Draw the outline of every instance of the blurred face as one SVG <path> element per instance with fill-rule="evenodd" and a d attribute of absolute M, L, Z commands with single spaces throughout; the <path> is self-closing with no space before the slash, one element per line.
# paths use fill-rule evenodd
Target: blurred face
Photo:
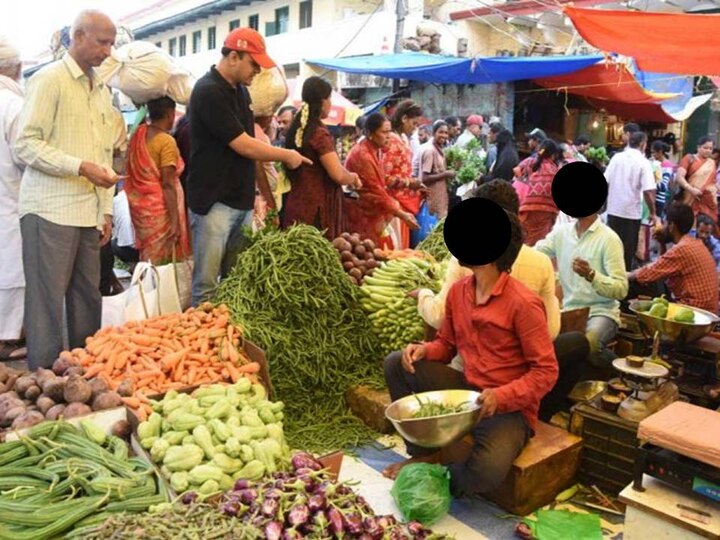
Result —
<path fill-rule="evenodd" d="M 585 154 L 589 147 L 590 146 L 589 143 L 585 143 L 577 146 L 577 149 L 580 153 Z"/>
<path fill-rule="evenodd" d="M 697 227 L 697 238 L 703 240 L 708 239 L 712 235 L 713 229 L 712 225 L 706 224 L 699 224 Z"/>
<path fill-rule="evenodd" d="M 422 144 L 426 143 L 429 139 L 430 137 L 429 132 L 425 129 L 420 129 L 418 132 L 418 139 L 421 144 Z"/>
<path fill-rule="evenodd" d="M 331 102 L 331 98 L 329 95 L 328 97 L 322 100 L 321 111 L 321 119 L 324 119 L 328 117 L 330 113 L 332 106 Z"/>
<path fill-rule="evenodd" d="M 72 48 L 74 58 L 79 64 L 94 67 L 99 66 L 110 54 L 115 42 L 116 34 L 116 29 L 114 24 L 107 17 L 95 16 L 82 28 L 78 29 L 74 36 Z"/>
<path fill-rule="evenodd" d="M 449 138 L 453 138 L 457 136 L 460 133 L 461 129 L 461 125 L 459 122 L 454 125 L 449 125 L 448 128 L 448 136 Z"/>
<path fill-rule="evenodd" d="M 528 141 L 528 145 L 531 150 L 534 151 L 538 149 L 540 144 L 538 140 L 534 138 L 530 138 Z"/>
<path fill-rule="evenodd" d="M 446 144 L 448 140 L 449 136 L 449 131 L 447 126 L 442 126 L 435 132 L 434 136 L 434 140 L 437 145 L 442 146 Z"/>
<path fill-rule="evenodd" d="M 494 132 L 495 131 L 490 131 L 488 136 L 488 140 L 489 142 L 494 144 L 496 142 L 498 133 Z"/>
<path fill-rule="evenodd" d="M 712 142 L 708 142 L 698 147 L 698 154 L 701 158 L 705 158 L 706 159 L 711 157 L 713 149 L 714 146 Z"/>
<path fill-rule="evenodd" d="M 564 159 L 570 159 L 573 157 L 573 153 L 572 149 L 566 146 L 567 147 L 564 147 L 562 152 Z"/>
<path fill-rule="evenodd" d="M 281 136 L 286 134 L 292 121 L 294 116 L 291 110 L 287 110 L 277 117 L 277 121 L 278 131 Z"/>
<path fill-rule="evenodd" d="M 468 126 L 468 131 L 470 131 L 475 137 L 479 137 L 480 135 L 482 130 L 481 126 L 477 125 L 472 125 Z"/>
<path fill-rule="evenodd" d="M 402 131 L 405 135 L 410 136 L 414 132 L 417 127 L 418 121 L 418 117 L 409 118 L 406 114 L 402 118 Z"/>
<path fill-rule="evenodd" d="M 261 69 L 260 65 L 254 60 L 250 54 L 233 51 L 228 55 L 228 62 L 233 78 L 237 84 L 241 84 L 245 86 L 250 86 L 255 76 L 260 73 Z"/>
<path fill-rule="evenodd" d="M 391 132 L 391 124 L 389 120 L 386 120 L 379 129 L 373 132 L 369 135 L 369 139 L 377 146 L 383 148 L 387 146 Z"/>
<path fill-rule="evenodd" d="M 656 151 L 658 150 L 652 152 L 652 158 L 658 161 L 663 161 L 664 159 L 664 155 L 662 151 Z"/>

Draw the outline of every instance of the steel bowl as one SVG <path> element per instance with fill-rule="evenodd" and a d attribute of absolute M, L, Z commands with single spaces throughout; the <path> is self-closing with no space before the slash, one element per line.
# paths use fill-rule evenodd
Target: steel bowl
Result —
<path fill-rule="evenodd" d="M 476 403 L 481 393 L 467 390 L 445 390 L 428 392 L 407 396 L 392 403 L 385 409 L 385 415 L 402 437 L 408 441 L 422 447 L 431 448 L 441 448 L 459 439 L 469 432 L 477 422 L 480 414 L 480 405 Z M 418 398 L 424 403 L 429 402 L 442 403 L 452 407 L 469 402 L 473 404 L 472 408 L 462 412 L 426 418 L 412 418 L 413 414 L 419 410 L 420 406 Z"/>
<path fill-rule="evenodd" d="M 671 303 L 670 306 L 681 307 L 691 309 L 695 314 L 695 321 L 692 323 L 685 323 L 653 316 L 647 312 L 636 309 L 637 300 L 632 300 L 629 305 L 630 309 L 638 318 L 641 327 L 648 337 L 653 337 L 656 331 L 678 343 L 686 343 L 695 341 L 703 337 L 712 331 L 716 324 L 720 322 L 720 318 L 713 313 L 694 307 L 675 303 Z"/>

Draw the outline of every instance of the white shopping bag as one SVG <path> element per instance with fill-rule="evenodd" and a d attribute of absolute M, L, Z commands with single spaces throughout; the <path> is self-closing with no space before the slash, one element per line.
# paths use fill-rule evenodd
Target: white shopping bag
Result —
<path fill-rule="evenodd" d="M 143 320 L 160 314 L 159 289 L 160 280 L 156 268 L 148 263 L 137 263 L 130 285 L 126 291 L 114 296 L 102 297 L 102 315 L 101 324 L 103 328 L 109 326 L 120 326 L 130 321 Z"/>
<path fill-rule="evenodd" d="M 190 306 L 191 298 L 192 261 L 189 259 L 184 261 L 176 262 L 156 267 L 159 281 L 159 298 L 160 310 L 162 314 L 182 312 Z"/>

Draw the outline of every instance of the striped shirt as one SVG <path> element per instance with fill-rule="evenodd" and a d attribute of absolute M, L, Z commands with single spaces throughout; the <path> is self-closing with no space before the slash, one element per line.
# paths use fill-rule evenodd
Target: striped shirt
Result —
<path fill-rule="evenodd" d="M 114 129 L 111 93 L 95 74 L 92 89 L 86 76 L 69 53 L 64 58 L 39 71 L 28 82 L 25 102 L 20 117 L 20 132 L 16 145 L 16 154 L 27 166 L 22 180 L 19 204 L 20 216 L 33 214 L 58 225 L 103 228 L 104 214 L 112 215 L 114 189 L 99 188 L 78 174 L 81 162 L 86 161 L 111 169 L 113 162 Z"/>

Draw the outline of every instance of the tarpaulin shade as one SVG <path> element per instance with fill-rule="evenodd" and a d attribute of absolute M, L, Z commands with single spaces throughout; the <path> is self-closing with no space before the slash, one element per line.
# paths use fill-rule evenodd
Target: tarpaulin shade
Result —
<path fill-rule="evenodd" d="M 720 75 L 720 31 L 720 15 L 601 10 L 566 7 L 565 12 L 570 18 L 580 35 L 591 45 L 605 51 L 617 53 L 634 58 L 640 69 L 647 71 L 691 75 Z"/>
<path fill-rule="evenodd" d="M 354 126 L 357 118 L 363 115 L 362 109 L 336 91 L 332 91 L 331 98 L 331 109 L 328 117 L 322 121 L 327 125 L 336 126 L 340 125 L 347 126 Z M 302 105 L 302 92 L 303 80 L 292 79 L 287 81 L 288 85 L 288 97 L 284 105 L 292 105 L 298 108 Z"/>
<path fill-rule="evenodd" d="M 564 75 L 535 79 L 536 84 L 549 89 L 562 90 L 581 96 L 627 103 L 654 103 L 676 97 L 679 93 L 658 93 L 650 91 L 644 88 L 624 64 L 605 63 L 595 65 L 573 73 Z"/>
<path fill-rule="evenodd" d="M 440 84 L 477 84 L 496 83 L 550 76 L 574 72 L 592 65 L 603 59 L 600 55 L 539 57 L 494 57 L 474 59 L 416 53 L 403 53 L 371 56 L 309 60 L 305 62 L 327 69 L 351 73 L 367 74 L 395 79 L 403 79 Z"/>
<path fill-rule="evenodd" d="M 606 100 L 592 99 L 587 100 L 596 108 L 603 109 L 609 113 L 625 118 L 641 122 L 655 122 L 667 124 L 687 120 L 695 110 L 704 104 L 711 98 L 712 94 L 697 96 L 691 98 L 685 102 L 685 106 L 679 110 L 673 110 L 672 113 L 668 110 L 667 104 L 632 104 L 615 102 Z"/>

